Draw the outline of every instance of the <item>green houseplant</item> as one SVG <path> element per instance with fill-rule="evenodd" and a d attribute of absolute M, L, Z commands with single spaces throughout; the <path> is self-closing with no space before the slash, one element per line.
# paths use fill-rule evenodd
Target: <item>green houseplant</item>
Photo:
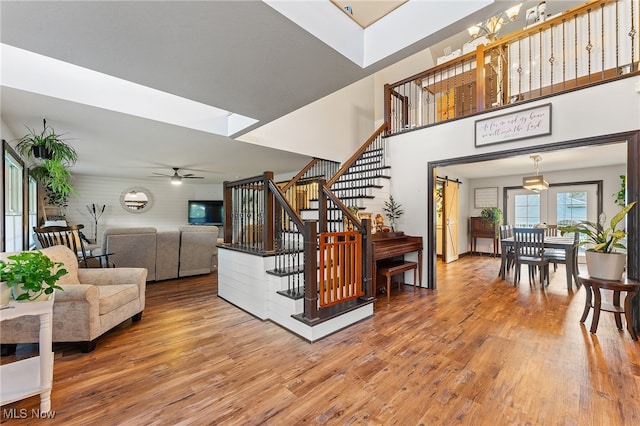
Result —
<path fill-rule="evenodd" d="M 619 177 L 621 182 L 620 183 L 620 188 L 617 193 L 612 194 L 614 198 L 614 202 L 620 207 L 624 207 L 626 203 L 626 176 L 624 175 L 620 175 Z"/>
<path fill-rule="evenodd" d="M 46 125 L 46 119 L 44 119 L 42 132 L 27 128 L 29 132 L 18 140 L 16 148 L 23 157 L 32 157 L 39 161 L 37 165 L 31 169 L 32 176 L 42 184 L 46 194 L 47 202 L 51 205 L 58 207 L 60 215 L 64 217 L 64 207 L 66 207 L 69 195 L 76 193 L 71 183 L 71 173 L 68 168 L 77 161 L 77 154 L 74 148 L 68 144 L 62 135 L 56 133 L 52 127 Z"/>
<path fill-rule="evenodd" d="M 616 229 L 617 225 L 621 222 L 630 210 L 634 207 L 637 202 L 635 201 L 626 205 L 616 214 L 611 219 L 609 223 L 609 227 L 605 229 L 606 221 L 606 215 L 601 213 L 597 224 L 589 221 L 582 221 L 574 225 L 562 226 L 557 227 L 562 234 L 577 232 L 586 236 L 586 239 L 578 243 L 581 245 L 592 245 L 586 252 L 586 258 L 589 275 L 595 278 L 620 280 L 623 272 L 626 254 L 623 252 L 617 252 L 615 249 L 626 250 L 625 246 L 622 242 L 628 233 L 623 229 Z"/>
<path fill-rule="evenodd" d="M 390 194 L 388 201 L 387 199 L 384 204 L 383 210 L 388 219 L 389 219 L 392 232 L 395 232 L 395 224 L 396 220 L 400 218 L 404 213 L 402 209 L 402 205 L 396 202 Z"/>
<path fill-rule="evenodd" d="M 16 147 L 23 157 L 33 156 L 35 158 L 40 158 L 46 160 L 56 160 L 62 163 L 73 164 L 77 161 L 77 154 L 74 148 L 66 143 L 66 140 L 62 138 L 63 135 L 57 134 L 52 127 L 46 125 L 46 119 L 43 119 L 43 129 L 40 133 L 33 129 L 27 128 L 29 132 L 18 140 Z"/>
<path fill-rule="evenodd" d="M 481 216 L 484 221 L 493 225 L 494 225 L 496 233 L 496 237 L 500 236 L 499 235 L 499 227 L 503 222 L 503 214 L 502 210 L 496 207 L 486 207 L 481 212 Z"/>
<path fill-rule="evenodd" d="M 77 194 L 70 182 L 72 175 L 66 166 L 60 161 L 53 159 L 49 159 L 31 169 L 31 173 L 42 185 L 46 194 L 47 202 L 52 205 L 56 206 L 61 210 L 66 207 L 68 198 L 70 194 Z"/>
<path fill-rule="evenodd" d="M 9 261 L 7 262 L 0 260 L 0 281 L 6 281 L 7 285 L 11 288 L 13 297 L 19 301 L 33 301 L 37 300 L 43 296 L 47 296 L 51 294 L 56 290 L 64 290 L 56 284 L 59 279 L 69 272 L 63 268 L 63 262 L 54 262 L 47 256 L 39 251 L 27 251 L 8 256 Z"/>

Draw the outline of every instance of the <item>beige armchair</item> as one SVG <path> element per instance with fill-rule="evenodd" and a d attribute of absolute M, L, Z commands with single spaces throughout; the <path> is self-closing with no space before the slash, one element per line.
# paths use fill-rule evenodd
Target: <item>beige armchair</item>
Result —
<path fill-rule="evenodd" d="M 57 291 L 53 307 L 53 327 L 52 336 L 54 342 L 81 342 L 83 352 L 89 352 L 95 349 L 97 339 L 107 331 L 129 319 L 135 322 L 140 321 L 145 305 L 145 295 L 147 270 L 143 268 L 127 268 L 123 267 L 96 269 L 79 268 L 76 254 L 65 246 L 58 245 L 40 250 L 54 261 L 63 263 L 68 272 L 58 283 L 65 291 Z M 39 329 L 38 317 L 23 317 L 0 322 L 0 341 L 4 353 L 14 352 L 16 343 L 38 343 Z M 11 253 L 0 253 L 0 259 L 6 260 Z"/>

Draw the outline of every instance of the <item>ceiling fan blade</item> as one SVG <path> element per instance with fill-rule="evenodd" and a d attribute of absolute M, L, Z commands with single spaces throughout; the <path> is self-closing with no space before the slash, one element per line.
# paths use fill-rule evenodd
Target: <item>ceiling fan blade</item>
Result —
<path fill-rule="evenodd" d="M 151 177 L 172 177 L 172 175 L 168 175 L 159 173 L 152 172 L 153 175 L 156 175 Z"/>
<path fill-rule="evenodd" d="M 199 176 L 193 176 L 186 175 L 182 176 L 183 178 L 192 179 L 202 179 L 205 177 Z"/>

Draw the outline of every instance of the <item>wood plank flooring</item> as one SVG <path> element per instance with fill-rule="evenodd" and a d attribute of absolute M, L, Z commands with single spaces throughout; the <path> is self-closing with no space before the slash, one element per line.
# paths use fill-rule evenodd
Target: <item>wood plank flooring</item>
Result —
<path fill-rule="evenodd" d="M 376 302 L 374 317 L 312 344 L 269 322 L 263 322 L 218 298 L 215 274 L 148 284 L 146 309 L 141 323 L 126 322 L 100 339 L 95 352 L 84 354 L 73 344 L 54 344 L 55 358 L 52 406 L 56 416 L 41 423 L 49 425 L 318 425 L 640 425 L 640 346 L 626 331 L 617 331 L 612 314 L 602 313 L 597 335 L 589 334 L 590 314 L 585 325 L 579 324 L 584 302 L 584 289 L 567 292 L 562 265 L 557 269 L 548 288 L 529 286 L 525 268 L 518 288 L 497 278 L 499 258 L 465 257 L 449 265 L 438 265 L 439 287 L 437 291 L 393 286 L 390 305 L 382 294 Z M 14 425 L 35 424 L 30 411 L 39 407 L 37 396 L 2 407 L 2 423 Z M 17 358 L 34 352 L 33 345 L 19 345 Z M 29 414 L 23 419 L 7 418 L 23 409 Z M 4 357 L 3 364 L 16 358 Z"/>

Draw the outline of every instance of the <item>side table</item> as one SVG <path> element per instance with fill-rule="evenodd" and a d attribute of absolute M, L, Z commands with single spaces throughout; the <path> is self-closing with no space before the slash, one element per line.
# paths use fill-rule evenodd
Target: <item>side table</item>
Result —
<path fill-rule="evenodd" d="M 40 394 L 40 412 L 49 412 L 51 408 L 51 395 L 53 372 L 52 332 L 52 311 L 55 291 L 47 301 L 29 302 L 20 302 L 12 301 L 7 307 L 3 307 L 0 311 L 0 321 L 6 320 L 29 315 L 39 316 L 40 320 L 39 343 L 39 356 L 24 359 L 0 366 L 0 380 L 2 384 L 0 395 L 0 405 L 8 404 L 29 397 Z"/>
<path fill-rule="evenodd" d="M 638 337 L 633 327 L 633 322 L 631 316 L 631 302 L 633 298 L 640 290 L 640 281 L 624 278 L 619 281 L 606 280 L 583 275 L 578 275 L 578 280 L 584 286 L 586 293 L 585 306 L 580 322 L 584 323 L 591 307 L 593 310 L 592 322 L 590 332 L 595 334 L 598 326 L 600 312 L 603 311 L 614 313 L 616 324 L 618 329 L 622 329 L 621 314 L 625 314 L 627 328 L 633 340 L 637 341 Z M 613 290 L 613 304 L 602 303 L 601 290 Z M 621 291 L 626 293 L 623 306 L 620 306 L 620 301 Z"/>

